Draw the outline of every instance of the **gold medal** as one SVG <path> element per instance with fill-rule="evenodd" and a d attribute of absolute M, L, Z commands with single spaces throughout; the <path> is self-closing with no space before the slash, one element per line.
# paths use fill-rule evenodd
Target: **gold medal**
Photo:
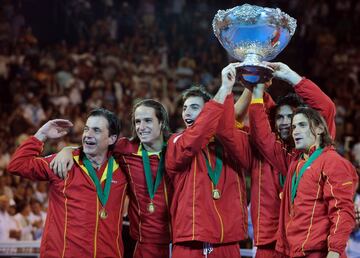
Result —
<path fill-rule="evenodd" d="M 151 202 L 150 202 L 147 207 L 147 209 L 149 212 L 150 213 L 154 213 L 155 211 L 155 205 Z"/>
<path fill-rule="evenodd" d="M 102 219 L 106 219 L 108 216 L 108 214 L 106 210 L 104 209 L 106 208 L 102 208 L 99 213 L 100 218 Z"/>
<path fill-rule="evenodd" d="M 280 201 L 283 197 L 283 192 L 280 192 L 279 195 Z"/>
<path fill-rule="evenodd" d="M 220 199 L 221 195 L 219 190 L 217 189 L 213 189 L 212 191 L 212 195 L 213 199 L 217 200 Z"/>

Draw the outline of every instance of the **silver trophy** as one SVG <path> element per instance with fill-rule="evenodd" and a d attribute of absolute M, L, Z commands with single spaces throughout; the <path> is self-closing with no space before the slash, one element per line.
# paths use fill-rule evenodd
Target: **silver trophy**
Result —
<path fill-rule="evenodd" d="M 280 10 L 279 7 L 275 9 L 245 4 L 226 10 L 219 10 L 215 16 L 212 23 L 213 29 L 216 36 L 222 45 L 230 55 L 241 62 L 240 66 L 237 69 L 237 73 L 240 74 L 240 79 L 247 83 L 254 84 L 266 82 L 271 79 L 273 70 L 261 62 L 265 61 L 269 61 L 275 58 L 287 45 L 294 33 L 296 28 L 296 20 Z"/>

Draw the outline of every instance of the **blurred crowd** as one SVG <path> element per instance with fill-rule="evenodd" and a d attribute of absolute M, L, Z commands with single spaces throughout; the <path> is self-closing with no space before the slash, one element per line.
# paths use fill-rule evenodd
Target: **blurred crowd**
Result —
<path fill-rule="evenodd" d="M 140 99 L 151 98 L 161 101 L 169 112 L 172 130 L 176 131 L 182 128 L 180 92 L 193 84 L 202 84 L 212 93 L 219 87 L 221 69 L 231 61 L 213 33 L 211 23 L 217 9 L 225 9 L 244 3 L 237 1 L 230 1 L 142 0 L 128 2 L 112 0 L 93 1 L 87 0 L 74 0 L 60 1 L 58 8 L 62 8 L 65 21 L 61 31 L 63 39 L 51 43 L 39 40 L 44 37 L 35 33 L 35 28 L 27 21 L 22 1 L 0 0 L 0 134 L 0 218 L 6 213 L 10 222 L 4 225 L 14 230 L 10 238 L 19 240 L 40 239 L 47 203 L 47 184 L 42 182 L 34 183 L 6 174 L 6 167 L 15 148 L 24 139 L 35 132 L 45 121 L 55 118 L 67 118 L 75 124 L 69 135 L 58 142 L 51 142 L 45 146 L 44 155 L 55 152 L 63 146 L 80 143 L 86 113 L 93 108 L 101 106 L 117 112 L 122 121 L 122 136 L 129 136 L 131 106 Z M 360 161 L 360 67 L 360 32 L 360 2 L 354 0 L 260 1 L 245 2 L 270 7 L 278 7 L 296 19 L 298 26 L 295 34 L 289 44 L 276 60 L 284 62 L 300 74 L 315 81 L 336 103 L 337 145 L 339 152 L 359 167 Z M 275 99 L 283 92 L 284 85 L 274 82 L 270 92 Z M 239 84 L 236 89 L 237 96 L 241 93 L 242 88 Z M 0 237 L 3 228 L 0 224 Z"/>

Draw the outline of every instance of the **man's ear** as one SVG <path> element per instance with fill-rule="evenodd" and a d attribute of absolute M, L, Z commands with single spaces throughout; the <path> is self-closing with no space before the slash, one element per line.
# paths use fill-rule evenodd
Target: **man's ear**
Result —
<path fill-rule="evenodd" d="M 316 134 L 319 135 L 323 134 L 324 132 L 324 127 L 321 125 L 315 128 L 315 130 Z"/>
<path fill-rule="evenodd" d="M 109 145 L 113 145 L 116 141 L 118 137 L 116 136 L 118 135 L 111 135 L 109 138 Z"/>

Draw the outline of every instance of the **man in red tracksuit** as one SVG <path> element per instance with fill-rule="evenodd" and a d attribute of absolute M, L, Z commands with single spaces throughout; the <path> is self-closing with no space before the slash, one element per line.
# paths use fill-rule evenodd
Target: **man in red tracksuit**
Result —
<path fill-rule="evenodd" d="M 130 234 L 137 242 L 134 252 L 133 258 L 168 258 L 171 238 L 170 209 L 170 205 L 173 190 L 168 177 L 165 172 L 164 161 L 166 149 L 166 142 L 169 137 L 169 122 L 167 113 L 162 104 L 154 100 L 146 99 L 136 104 L 133 108 L 132 118 L 133 134 L 132 139 L 121 138 L 116 145 L 114 152 L 118 160 L 121 167 L 127 176 L 129 184 L 129 205 L 128 212 L 130 224 Z M 145 154 L 148 158 L 149 164 L 150 177 L 147 177 L 147 168 L 144 162 L 146 159 Z"/>
<path fill-rule="evenodd" d="M 283 183 L 285 182 L 285 178 L 280 171 L 266 159 L 262 153 L 262 149 L 252 146 L 252 158 L 247 164 L 246 169 L 251 171 L 251 216 L 254 229 L 254 242 L 257 247 L 256 257 L 282 257 L 282 254 L 275 250 L 276 240 L 276 234 L 279 224 L 280 207 Z M 275 69 L 274 77 L 289 82 L 293 87 L 296 93 L 308 104 L 315 107 L 323 112 L 327 118 L 329 126 L 332 128 L 333 135 L 335 135 L 334 117 L 335 115 L 335 107 L 331 100 L 312 82 L 299 76 L 287 66 L 281 63 L 267 63 Z M 267 113 L 271 114 L 274 121 L 274 125 L 277 135 L 273 134 L 277 142 L 285 142 L 282 148 L 286 149 L 291 145 L 290 126 L 292 113 L 295 108 L 303 104 L 299 98 L 293 94 L 289 94 L 279 100 L 275 107 L 268 95 L 264 95 L 264 104 Z M 236 103 L 237 117 L 243 117 L 251 100 L 251 92 L 245 88 L 242 98 Z M 275 145 L 271 145 L 266 147 L 270 149 Z M 282 172 L 286 175 L 286 170 Z M 262 98 L 259 102 L 263 102 Z"/>
<path fill-rule="evenodd" d="M 173 135 L 169 140 L 166 156 L 166 170 L 174 185 L 174 194 L 171 206 L 171 216 L 173 231 L 173 258 L 186 257 L 222 257 L 240 257 L 239 246 L 238 242 L 247 238 L 247 221 L 246 198 L 244 176 L 240 171 L 242 171 L 242 159 L 249 155 L 249 145 L 241 142 L 247 140 L 246 134 L 235 128 L 234 105 L 233 96 L 231 92 L 235 81 L 236 64 L 230 64 L 222 70 L 222 85 L 214 98 L 210 100 L 208 93 L 198 87 L 189 89 L 183 96 L 184 101 L 183 108 L 183 119 L 187 128 L 181 133 Z"/>
<path fill-rule="evenodd" d="M 173 190 L 168 177 L 165 171 L 164 162 L 166 147 L 166 142 L 170 135 L 168 114 L 162 104 L 152 99 L 147 99 L 139 102 L 133 107 L 132 118 L 132 139 L 120 138 L 117 142 L 114 149 L 114 156 L 127 177 L 128 185 L 129 205 L 128 212 L 130 224 L 130 236 L 137 241 L 133 256 L 135 258 L 168 258 L 170 251 L 169 245 L 171 240 L 170 207 Z M 72 166 L 71 150 L 65 148 L 55 159 L 53 166 L 59 175 L 63 175 L 67 172 L 62 170 L 62 168 Z"/>
<path fill-rule="evenodd" d="M 277 134 L 273 133 L 267 115 L 265 120 L 258 123 L 253 121 L 259 121 L 259 117 L 255 115 L 256 113 L 252 111 L 256 108 L 264 108 L 264 101 L 263 99 L 264 91 L 259 89 L 255 88 L 255 95 L 253 90 L 251 105 L 249 109 L 250 133 L 256 141 L 254 143 L 258 150 L 274 168 L 286 175 L 289 164 L 286 153 L 291 152 L 293 145 L 293 141 L 291 137 L 291 121 L 294 110 L 297 106 L 293 104 L 295 100 L 291 100 L 287 103 L 286 96 L 278 101 L 277 105 L 272 110 L 275 130 Z M 295 92 L 298 96 L 302 98 L 305 104 L 319 111 L 322 116 L 325 120 L 331 136 L 334 140 L 336 132 L 335 119 L 336 110 L 335 105 L 332 101 L 318 86 L 308 79 L 302 77 L 292 70 L 286 65 L 282 63 L 266 63 L 274 69 L 274 77 L 287 82 L 292 85 Z M 271 145 L 262 141 L 255 135 L 259 126 L 266 126 L 267 130 L 267 137 L 271 137 Z M 285 153 L 285 155 L 277 155 L 280 153 Z M 299 103 L 297 100 L 295 103 Z"/>
<path fill-rule="evenodd" d="M 276 250 L 292 257 L 327 257 L 336 257 L 343 253 L 348 236 L 347 230 L 350 234 L 353 221 L 353 210 L 352 199 L 356 175 L 351 165 L 337 154 L 331 146 L 331 135 L 327 128 L 327 124 L 333 125 L 332 121 L 325 122 L 317 112 L 311 109 L 311 115 L 307 114 L 308 108 L 300 109 L 299 114 L 293 118 L 293 135 L 296 149 L 301 150 L 305 153 L 293 152 L 289 153 L 270 131 L 270 126 L 263 105 L 260 100 L 263 95 L 263 89 L 260 85 L 253 90 L 253 103 L 250 107 L 250 126 L 253 139 L 266 158 L 274 165 L 278 164 L 280 169 L 289 166 L 287 174 L 283 197 L 281 204 L 279 224 L 279 232 L 276 246 Z M 310 166 L 306 167 L 303 163 L 311 157 L 314 150 L 323 148 L 323 154 Z M 300 146 L 300 142 L 307 141 L 305 145 Z M 337 226 L 344 222 L 342 229 Z M 305 171 L 300 172 L 303 166 Z M 319 109 L 324 113 L 325 109 Z M 325 113 L 325 117 L 331 117 Z M 299 115 L 301 120 L 297 121 Z"/>
<path fill-rule="evenodd" d="M 249 172 L 251 176 L 251 181 L 250 210 L 253 227 L 254 243 L 257 247 L 256 254 L 256 258 L 278 257 L 282 257 L 283 255 L 275 250 L 276 238 L 276 234 L 278 229 L 280 202 L 280 194 L 282 191 L 282 186 L 280 180 L 281 175 L 279 171 L 273 169 L 273 168 L 253 145 L 251 144 L 250 135 L 248 135 L 251 146 L 251 152 L 250 159 L 246 160 L 245 171 Z M 251 100 L 251 91 L 245 88 L 241 96 L 235 104 L 235 109 L 237 120 L 237 127 L 245 132 L 249 132 L 249 128 L 243 124 L 244 118 Z M 266 102 L 264 96 L 264 101 L 268 110 L 274 107 L 275 104 L 270 96 L 271 95 L 266 95 Z"/>
<path fill-rule="evenodd" d="M 127 184 L 125 176 L 112 156 L 111 148 L 117 140 L 120 130 L 120 122 L 114 114 L 104 109 L 95 109 L 89 115 L 85 125 L 82 140 L 82 148 L 77 150 L 73 155 L 76 163 L 69 172 L 65 180 L 60 179 L 49 167 L 49 162 L 53 159 L 53 155 L 45 158 L 40 157 L 45 140 L 49 138 L 58 138 L 66 134 L 66 130 L 73 125 L 67 120 L 57 119 L 47 122 L 38 132 L 23 143 L 15 152 L 8 167 L 8 172 L 34 180 L 44 180 L 49 181 L 49 206 L 40 251 L 41 257 L 123 257 L 123 245 L 121 236 L 122 226 L 122 213 Z"/>

